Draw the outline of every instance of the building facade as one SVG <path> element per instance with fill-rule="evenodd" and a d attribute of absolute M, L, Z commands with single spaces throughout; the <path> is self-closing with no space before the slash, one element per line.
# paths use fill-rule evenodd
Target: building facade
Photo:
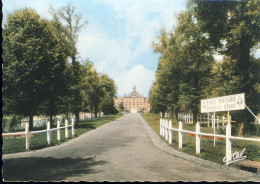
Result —
<path fill-rule="evenodd" d="M 136 91 L 136 87 L 133 87 L 133 91 L 131 93 L 124 97 L 119 97 L 115 99 L 115 104 L 117 109 L 120 110 L 120 104 L 122 104 L 126 111 L 134 113 L 135 112 L 149 112 L 150 110 L 149 98 L 145 97 Z"/>

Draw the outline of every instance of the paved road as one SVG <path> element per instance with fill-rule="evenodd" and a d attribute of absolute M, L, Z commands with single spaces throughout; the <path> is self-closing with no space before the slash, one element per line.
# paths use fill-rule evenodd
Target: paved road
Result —
<path fill-rule="evenodd" d="M 260 181 L 260 176 L 255 174 L 239 170 L 200 159 L 196 157 L 188 155 L 173 149 L 164 142 L 146 123 L 139 114 L 127 114 L 127 115 L 83 135 L 64 144 L 35 151 L 15 154 L 3 155 L 3 173 L 5 181 Z"/>

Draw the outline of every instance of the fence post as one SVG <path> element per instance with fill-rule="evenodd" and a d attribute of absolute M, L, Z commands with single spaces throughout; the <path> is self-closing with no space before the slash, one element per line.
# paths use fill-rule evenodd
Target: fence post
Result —
<path fill-rule="evenodd" d="M 25 130 L 26 144 L 26 150 L 30 151 L 29 150 L 30 142 L 30 137 L 29 126 L 29 122 L 26 122 L 25 126 Z"/>
<path fill-rule="evenodd" d="M 51 136 L 50 125 L 50 121 L 48 121 L 47 124 L 47 140 L 49 146 L 51 143 Z"/>
<path fill-rule="evenodd" d="M 162 119 L 162 137 L 164 134 L 163 129 L 164 129 L 163 125 L 164 121 L 164 119 Z"/>
<path fill-rule="evenodd" d="M 165 133 L 165 140 L 168 140 L 168 120 L 166 120 L 165 124 L 166 122 Z"/>
<path fill-rule="evenodd" d="M 160 118 L 160 137 L 162 134 L 162 118 Z"/>
<path fill-rule="evenodd" d="M 226 165 L 228 165 L 228 164 L 231 160 L 232 150 L 230 136 L 231 138 L 231 122 L 229 118 L 229 111 L 228 114 L 227 119 L 226 134 Z"/>
<path fill-rule="evenodd" d="M 219 118 L 217 114 L 217 130 L 219 130 Z"/>
<path fill-rule="evenodd" d="M 225 127 L 225 117 L 223 115 L 223 119 L 222 124 L 224 130 Z"/>
<path fill-rule="evenodd" d="M 214 122 L 213 123 L 214 119 L 213 121 L 214 118 L 212 114 L 211 119 L 212 124 L 212 128 L 213 130 Z"/>
<path fill-rule="evenodd" d="M 166 121 L 167 120 L 163 119 L 163 135 L 165 138 L 165 129 Z"/>
<path fill-rule="evenodd" d="M 179 149 L 183 149 L 182 148 L 183 134 L 182 136 L 183 132 L 181 132 L 182 128 L 182 123 L 183 122 L 179 121 Z"/>
<path fill-rule="evenodd" d="M 72 118 L 72 136 L 76 135 L 75 134 L 75 129 L 74 128 L 75 124 L 75 120 L 76 119 Z"/>
<path fill-rule="evenodd" d="M 200 135 L 197 133 L 200 133 L 200 125 L 198 121 L 196 124 L 196 154 L 200 154 Z"/>
<path fill-rule="evenodd" d="M 60 120 L 58 118 L 57 123 L 57 139 L 59 142 L 61 137 L 60 134 Z"/>
<path fill-rule="evenodd" d="M 168 132 L 169 136 L 169 144 L 172 144 L 172 130 L 171 132 L 172 125 L 172 121 L 170 119 L 169 124 L 169 134 Z"/>
<path fill-rule="evenodd" d="M 215 138 L 216 130 L 216 116 L 214 111 L 213 116 L 213 122 L 214 136 L 214 148 L 216 145 L 216 136 Z"/>
<path fill-rule="evenodd" d="M 164 139 L 166 135 L 166 120 L 164 118 Z"/>
<path fill-rule="evenodd" d="M 207 121 L 207 127 L 209 127 L 209 113 L 206 115 L 208 116 Z"/>
<path fill-rule="evenodd" d="M 65 137 L 68 138 L 68 120 L 66 118 L 65 123 Z"/>

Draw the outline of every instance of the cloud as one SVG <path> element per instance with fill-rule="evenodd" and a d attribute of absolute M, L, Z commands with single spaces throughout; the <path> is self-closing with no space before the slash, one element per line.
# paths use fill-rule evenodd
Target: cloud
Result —
<path fill-rule="evenodd" d="M 137 39 L 139 43 L 137 43 L 133 54 L 137 57 L 143 53 L 151 50 L 152 43 L 153 41 L 159 33 L 160 29 L 164 28 L 168 31 L 172 30 L 173 26 L 175 22 L 174 12 L 179 11 L 184 8 L 184 3 L 182 4 L 176 1 L 168 0 L 161 1 L 157 0 L 141 1 L 128 1 L 113 0 L 109 1 L 104 1 L 112 6 L 115 13 L 115 18 L 121 19 L 125 21 L 125 31 L 128 37 Z"/>
<path fill-rule="evenodd" d="M 97 69 L 101 72 L 107 71 L 112 66 L 117 66 L 123 68 L 128 67 L 131 59 L 131 50 L 128 45 L 129 45 L 127 39 L 123 40 L 122 41 L 111 38 L 108 37 L 105 32 L 100 31 L 99 27 L 92 26 L 91 28 L 86 31 L 85 31 L 79 35 L 79 40 L 77 45 L 81 58 L 89 58 L 94 62 Z"/>
<path fill-rule="evenodd" d="M 117 75 L 119 76 L 115 77 L 115 81 L 118 86 L 120 86 L 120 87 L 117 94 L 122 95 L 126 94 L 126 95 L 132 91 L 133 86 L 136 86 L 138 92 L 144 95 L 144 96 L 148 96 L 149 91 L 151 87 L 153 80 L 155 80 L 155 76 L 154 78 L 155 72 L 153 71 L 147 70 L 143 65 L 139 64 L 134 66 L 128 70 L 118 71 Z"/>

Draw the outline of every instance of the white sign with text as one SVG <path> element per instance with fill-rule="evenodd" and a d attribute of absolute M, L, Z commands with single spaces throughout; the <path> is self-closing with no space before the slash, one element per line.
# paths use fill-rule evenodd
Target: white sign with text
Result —
<path fill-rule="evenodd" d="M 226 96 L 219 97 L 208 99 L 201 100 L 201 113 L 215 112 L 224 111 L 238 110 L 245 109 L 245 94 L 243 93 L 239 94 L 237 94 Z"/>

